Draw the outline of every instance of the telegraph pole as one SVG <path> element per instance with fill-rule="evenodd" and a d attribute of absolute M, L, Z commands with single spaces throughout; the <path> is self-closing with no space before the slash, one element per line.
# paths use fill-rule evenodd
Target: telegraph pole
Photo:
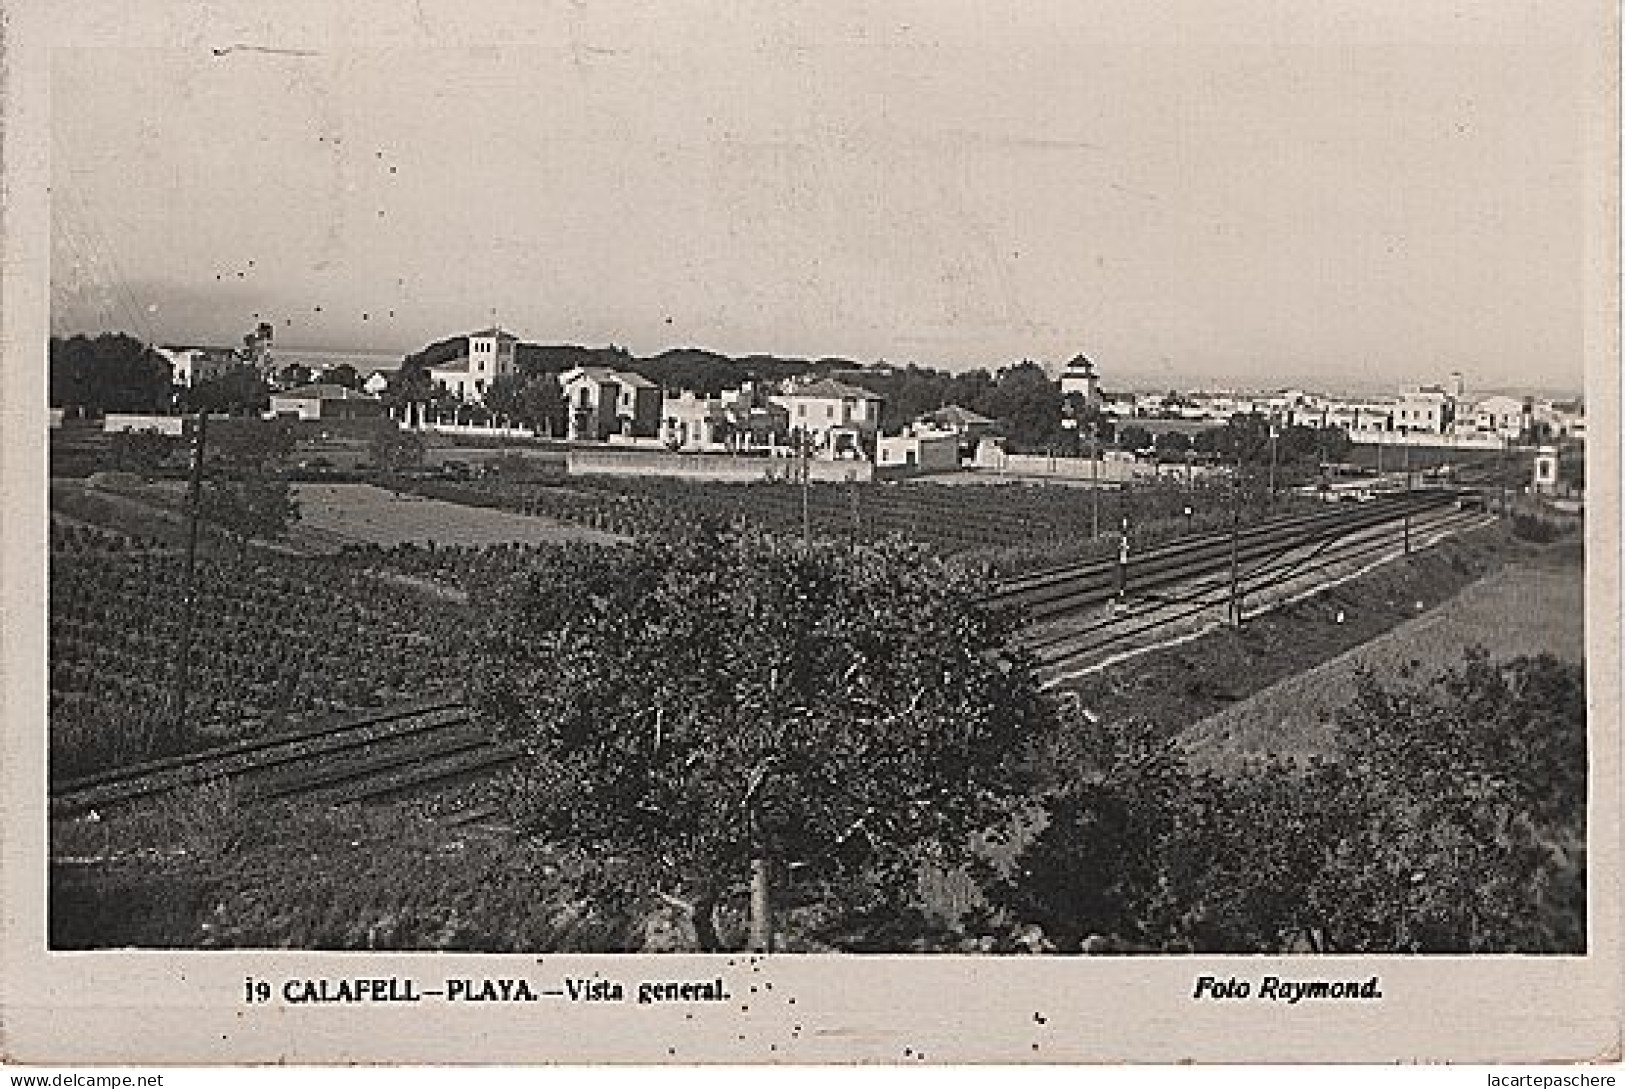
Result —
<path fill-rule="evenodd" d="M 1411 550 L 1411 479 L 1409 447 L 1408 441 L 1403 447 L 1402 454 L 1405 479 L 1404 514 L 1404 526 L 1403 537 L 1405 554 L 1409 554 Z"/>
<path fill-rule="evenodd" d="M 853 527 L 853 538 L 854 548 L 858 543 L 862 535 L 859 493 L 857 480 L 854 476 L 849 482 L 849 489 Z"/>
<path fill-rule="evenodd" d="M 1128 581 L 1129 537 L 1130 529 L 1129 484 L 1126 480 L 1119 487 L 1120 540 L 1117 570 L 1118 574 L 1118 598 L 1120 603 L 1125 602 Z"/>
<path fill-rule="evenodd" d="M 1499 457 L 1497 473 L 1500 495 L 1500 515 L 1504 520 L 1508 515 L 1507 469 L 1506 468 L 1509 439 L 1503 434 Z"/>
<path fill-rule="evenodd" d="M 1098 422 L 1092 426 L 1090 441 L 1091 477 L 1090 495 L 1091 499 L 1091 541 L 1099 538 L 1099 479 L 1098 434 Z"/>
<path fill-rule="evenodd" d="M 1118 597 L 1120 602 L 1126 599 L 1126 593 L 1128 582 L 1129 540 L 1129 519 L 1126 514 L 1122 517 L 1118 565 Z"/>
<path fill-rule="evenodd" d="M 1242 463 L 1238 446 L 1235 480 L 1232 489 L 1232 512 L 1230 566 L 1230 583 L 1229 604 L 1230 620 L 1232 627 L 1239 629 L 1241 625 L 1242 613 L 1239 560 L 1240 494 Z"/>
<path fill-rule="evenodd" d="M 802 489 L 803 541 L 806 548 L 810 550 L 811 544 L 810 487 L 811 445 L 808 436 L 803 436 L 801 463 Z"/>
<path fill-rule="evenodd" d="M 1274 503 L 1276 488 L 1276 468 L 1278 428 L 1272 418 L 1269 433 L 1269 453 L 1270 451 L 1267 505 L 1272 508 Z"/>
<path fill-rule="evenodd" d="M 199 411 L 197 421 L 188 492 L 189 519 L 184 571 L 183 605 L 180 646 L 176 664 L 175 686 L 173 695 L 174 711 L 173 731 L 176 738 L 184 736 L 188 701 L 190 655 L 196 602 L 195 573 L 206 437 L 207 411 Z"/>

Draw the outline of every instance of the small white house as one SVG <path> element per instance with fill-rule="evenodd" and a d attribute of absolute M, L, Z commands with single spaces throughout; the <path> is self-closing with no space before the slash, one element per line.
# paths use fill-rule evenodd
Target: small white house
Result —
<path fill-rule="evenodd" d="M 959 436 L 952 432 L 918 432 L 918 433 L 879 437 L 877 441 L 877 466 L 881 468 L 910 468 L 926 470 L 951 471 L 959 468 Z"/>
<path fill-rule="evenodd" d="M 1523 399 L 1502 395 L 1485 397 L 1473 406 L 1472 426 L 1475 431 L 1515 439 L 1522 434 L 1528 423 L 1528 409 Z"/>
<path fill-rule="evenodd" d="M 788 428 L 809 438 L 817 452 L 828 458 L 866 458 L 865 447 L 878 432 L 884 398 L 870 391 L 829 378 L 823 378 L 811 382 L 794 384 L 772 398 L 772 402 L 783 407 L 788 414 Z"/>
<path fill-rule="evenodd" d="M 638 373 L 596 366 L 572 368 L 559 374 L 558 381 L 568 409 L 568 437 L 580 441 L 604 441 L 615 435 L 642 438 L 656 438 L 661 432 L 662 391 L 658 385 Z"/>
<path fill-rule="evenodd" d="M 383 415 L 384 409 L 381 401 L 376 397 L 335 384 L 314 384 L 272 394 L 270 398 L 270 416 L 294 416 L 303 420 L 325 420 L 371 418 Z"/>
<path fill-rule="evenodd" d="M 217 347 L 160 346 L 155 348 L 156 353 L 171 364 L 171 379 L 174 384 L 190 387 L 211 380 L 232 369 L 244 361 L 236 349 Z"/>

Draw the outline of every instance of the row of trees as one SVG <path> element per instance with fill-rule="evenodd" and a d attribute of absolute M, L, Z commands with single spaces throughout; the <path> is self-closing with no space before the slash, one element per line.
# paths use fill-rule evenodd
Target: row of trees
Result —
<path fill-rule="evenodd" d="M 1273 460 L 1283 467 L 1344 460 L 1353 445 L 1344 429 L 1336 427 L 1323 428 L 1295 424 L 1275 428 L 1273 441 L 1270 421 L 1260 414 L 1239 414 L 1224 423 L 1188 434 L 1180 431 L 1164 431 L 1155 435 L 1141 424 L 1130 423 L 1118 427 L 1115 433 L 1116 445 L 1121 449 L 1135 451 L 1151 450 L 1162 460 L 1178 460 L 1188 453 L 1229 463 L 1260 464 Z"/>
<path fill-rule="evenodd" d="M 93 418 L 109 412 L 158 413 L 179 409 L 184 412 L 206 411 L 217 414 L 254 415 L 268 410 L 271 387 L 259 368 L 247 359 L 190 386 L 175 385 L 171 363 L 143 341 L 123 333 L 106 333 L 95 336 L 51 337 L 48 348 L 49 402 L 53 407 L 71 408 Z M 321 381 L 359 390 L 364 377 L 351 364 L 342 363 L 321 372 Z M 311 383 L 315 376 L 308 366 L 295 362 L 283 367 L 276 375 L 278 385 L 285 388 Z M 264 350 L 268 339 L 262 330 L 244 336 L 245 355 Z"/>
<path fill-rule="evenodd" d="M 1038 692 L 1031 661 L 1012 645 L 1020 617 L 982 603 L 979 585 L 907 544 L 809 546 L 706 529 L 689 540 L 551 552 L 509 581 L 475 588 L 483 629 L 468 675 L 477 713 L 529 753 L 502 792 L 518 821 L 553 842 L 601 859 L 599 893 L 683 905 L 702 949 L 724 947 L 718 908 L 750 895 L 754 945 L 772 944 L 773 901 L 791 882 L 832 932 L 865 933 L 870 946 L 906 949 L 922 928 L 921 869 L 967 866 L 980 877 L 987 908 L 962 920 L 960 934 L 1001 940 L 1039 924 L 1048 942 L 1066 947 L 1277 952 L 1299 945 L 1342 952 L 1570 950 L 1584 947 L 1584 675 L 1549 658 L 1495 665 L 1476 654 L 1442 682 L 1383 686 L 1368 677 L 1342 719 L 1335 758 L 1303 765 L 1274 761 L 1225 777 L 1188 768 L 1167 735 L 1140 723 L 1101 723 Z M 1028 840 L 1010 866 L 990 862 L 1012 838 Z"/>

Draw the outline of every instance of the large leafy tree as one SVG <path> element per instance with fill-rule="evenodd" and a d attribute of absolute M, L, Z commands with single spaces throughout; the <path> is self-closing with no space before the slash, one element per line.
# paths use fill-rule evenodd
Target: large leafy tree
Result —
<path fill-rule="evenodd" d="M 285 479 L 256 475 L 211 479 L 203 491 L 201 514 L 204 519 L 223 530 L 237 541 L 240 552 L 245 553 L 251 540 L 269 540 L 283 536 L 300 515 L 299 505 Z"/>
<path fill-rule="evenodd" d="M 167 410 L 171 400 L 171 365 L 140 340 L 123 334 L 102 334 L 93 338 L 79 335 L 64 339 L 52 337 L 49 344 L 49 397 L 53 407 L 76 408 L 94 416 L 109 412 L 151 412 Z"/>
<path fill-rule="evenodd" d="M 381 422 L 369 438 L 369 454 L 372 464 L 388 472 L 398 472 L 405 469 L 416 468 L 423 464 L 427 447 L 425 440 L 419 432 L 403 429 L 390 422 Z"/>
<path fill-rule="evenodd" d="M 250 541 L 280 538 L 300 516 L 300 507 L 283 471 L 295 445 L 294 427 L 285 420 L 248 419 L 213 420 L 207 425 L 204 455 L 205 480 L 201 497 L 201 517 L 233 537 L 244 552 Z"/>
<path fill-rule="evenodd" d="M 522 577 L 486 591 L 479 610 L 492 618 L 471 664 L 470 695 L 480 715 L 529 751 L 510 794 L 521 819 L 553 840 L 621 858 L 630 881 L 688 903 L 701 947 L 716 948 L 715 907 L 764 862 L 816 876 L 829 908 L 837 913 L 913 902 L 921 862 L 961 860 L 974 834 L 1002 823 L 1020 793 L 1016 751 L 1046 715 L 1027 663 L 1007 650 L 1017 618 L 978 603 L 977 586 L 913 546 L 898 542 L 849 549 L 703 532 L 692 540 L 552 552 Z"/>
<path fill-rule="evenodd" d="M 1155 439 L 1155 448 L 1159 459 L 1170 460 L 1175 460 L 1182 457 L 1193 448 L 1188 435 L 1178 431 L 1166 431 L 1157 435 Z"/>
<path fill-rule="evenodd" d="M 1040 450 L 1069 442 L 1071 436 L 1061 427 L 1063 403 L 1059 388 L 1037 363 L 1024 362 L 1000 371 L 994 388 L 986 398 L 986 409 L 978 409 L 996 418 L 1015 448 L 1025 450 Z"/>
<path fill-rule="evenodd" d="M 183 445 L 181 438 L 153 431 L 124 431 L 113 434 L 110 439 L 110 453 L 114 464 L 120 469 L 150 476 L 172 461 Z"/>
<path fill-rule="evenodd" d="M 184 408 L 194 411 L 205 411 L 236 416 L 251 416 L 264 412 L 269 406 L 270 388 L 260 371 L 250 364 L 243 363 L 234 366 L 211 378 L 197 383 L 185 391 L 183 397 Z"/>

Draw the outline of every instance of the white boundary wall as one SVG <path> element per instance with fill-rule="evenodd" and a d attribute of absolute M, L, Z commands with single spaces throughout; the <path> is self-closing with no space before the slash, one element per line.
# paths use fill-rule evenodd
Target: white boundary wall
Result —
<path fill-rule="evenodd" d="M 566 453 L 567 474 L 572 475 L 606 475 L 661 476 L 700 480 L 752 482 L 770 479 L 797 479 L 804 466 L 812 480 L 820 482 L 865 482 L 873 479 L 874 466 L 868 461 L 803 461 L 793 458 L 751 457 L 630 450 L 571 450 Z"/>

